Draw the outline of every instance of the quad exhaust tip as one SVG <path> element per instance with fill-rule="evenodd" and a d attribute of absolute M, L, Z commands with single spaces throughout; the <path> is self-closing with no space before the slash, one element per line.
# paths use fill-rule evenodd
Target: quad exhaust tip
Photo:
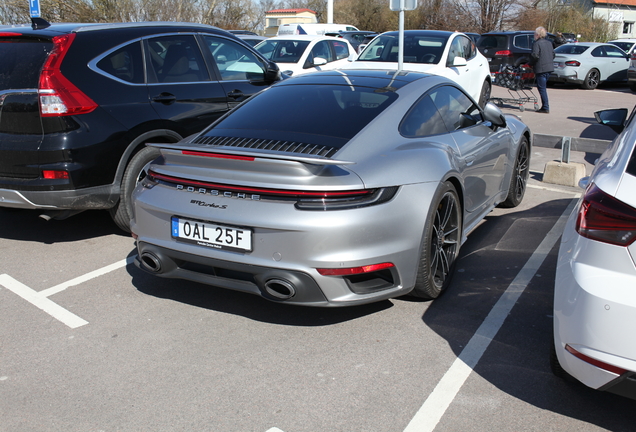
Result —
<path fill-rule="evenodd" d="M 290 299 L 292 297 L 296 294 L 296 290 L 293 284 L 283 279 L 278 279 L 276 278 L 267 280 L 264 285 L 265 291 L 270 295 L 277 299 L 284 300 Z"/>

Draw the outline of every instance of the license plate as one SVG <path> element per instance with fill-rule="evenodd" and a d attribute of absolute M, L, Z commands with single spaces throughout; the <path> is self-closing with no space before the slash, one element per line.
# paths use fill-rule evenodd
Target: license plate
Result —
<path fill-rule="evenodd" d="M 179 241 L 195 244 L 202 246 L 218 249 L 248 251 L 252 251 L 252 244 L 251 237 L 253 232 L 249 229 L 220 225 L 215 223 L 188 219 L 173 216 L 171 219 L 171 236 Z"/>

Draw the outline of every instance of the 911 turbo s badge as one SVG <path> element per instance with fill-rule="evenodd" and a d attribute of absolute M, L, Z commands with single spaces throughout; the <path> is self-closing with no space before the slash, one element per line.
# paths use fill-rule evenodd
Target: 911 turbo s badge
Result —
<path fill-rule="evenodd" d="M 213 203 L 207 203 L 203 201 L 197 200 L 191 200 L 190 203 L 195 205 L 208 207 L 220 209 L 226 209 L 228 205 L 220 205 Z"/>
<path fill-rule="evenodd" d="M 194 193 L 212 195 L 212 196 L 228 198 L 242 199 L 253 200 L 257 201 L 261 199 L 261 196 L 257 194 L 249 194 L 240 192 L 222 191 L 213 189 L 201 188 L 194 187 L 192 186 L 176 185 L 176 189 Z M 223 209 L 227 206 L 222 206 Z"/>

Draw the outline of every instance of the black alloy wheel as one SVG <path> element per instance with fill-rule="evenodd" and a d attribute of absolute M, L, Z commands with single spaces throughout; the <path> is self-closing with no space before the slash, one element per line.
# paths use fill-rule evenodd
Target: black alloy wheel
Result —
<path fill-rule="evenodd" d="M 414 296 L 426 299 L 433 299 L 438 297 L 450 284 L 456 260 L 459 254 L 461 238 L 461 226 L 462 222 L 461 209 L 457 193 L 454 187 L 449 181 L 441 184 L 432 203 L 425 228 L 417 277 L 415 286 L 411 294 Z"/>

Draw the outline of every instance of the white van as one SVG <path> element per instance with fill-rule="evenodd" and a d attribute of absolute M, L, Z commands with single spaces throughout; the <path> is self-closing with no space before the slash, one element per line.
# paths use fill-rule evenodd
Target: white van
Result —
<path fill-rule="evenodd" d="M 277 36 L 288 35 L 323 35 L 326 33 L 337 33 L 343 31 L 359 31 L 357 28 L 351 25 L 333 24 L 313 23 L 301 24 L 283 24 L 279 26 Z"/>

